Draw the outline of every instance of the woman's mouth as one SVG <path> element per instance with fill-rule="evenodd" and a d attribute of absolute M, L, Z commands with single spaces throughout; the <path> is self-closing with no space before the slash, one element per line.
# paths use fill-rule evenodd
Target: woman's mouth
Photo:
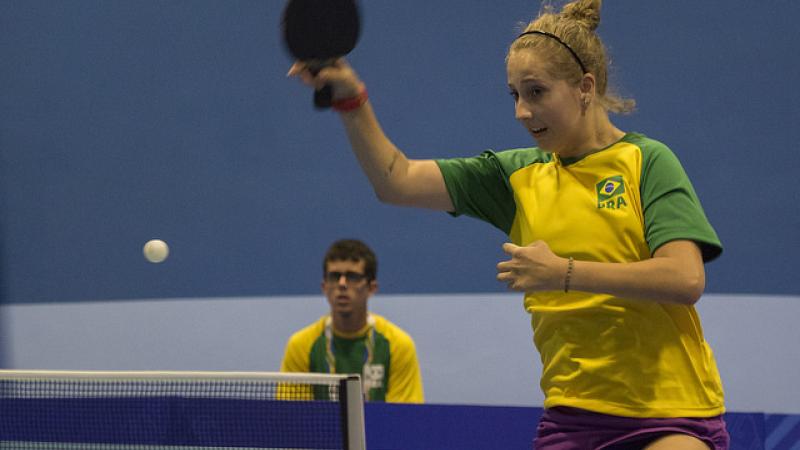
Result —
<path fill-rule="evenodd" d="M 539 128 L 529 128 L 530 133 L 535 137 L 542 134 L 547 131 L 547 128 L 546 127 L 543 127 Z"/>

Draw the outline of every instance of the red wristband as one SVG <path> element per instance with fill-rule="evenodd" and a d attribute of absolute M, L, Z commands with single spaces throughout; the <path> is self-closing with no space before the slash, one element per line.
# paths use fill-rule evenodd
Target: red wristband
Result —
<path fill-rule="evenodd" d="M 331 106 L 335 111 L 342 112 L 347 112 L 355 110 L 359 108 L 366 102 L 368 98 L 368 94 L 366 88 L 362 86 L 359 92 L 355 97 L 339 100 L 332 102 Z"/>

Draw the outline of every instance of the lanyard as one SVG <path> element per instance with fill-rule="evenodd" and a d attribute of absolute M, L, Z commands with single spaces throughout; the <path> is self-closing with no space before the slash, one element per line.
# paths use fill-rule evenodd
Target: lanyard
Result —
<path fill-rule="evenodd" d="M 328 364 L 328 372 L 332 373 L 336 373 L 336 350 L 333 345 L 333 321 L 329 315 L 325 320 L 325 358 Z M 372 365 L 372 359 L 375 348 L 375 319 L 371 314 L 367 316 L 367 324 L 369 328 L 367 330 L 367 338 L 364 353 L 364 367 L 368 367 Z M 366 383 L 363 383 L 365 392 L 368 388 Z"/>

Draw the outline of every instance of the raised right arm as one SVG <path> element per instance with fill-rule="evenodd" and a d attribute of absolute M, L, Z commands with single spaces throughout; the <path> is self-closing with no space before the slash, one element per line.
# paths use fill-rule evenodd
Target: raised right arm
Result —
<path fill-rule="evenodd" d="M 379 200 L 390 204 L 425 208 L 450 212 L 454 209 L 441 172 L 435 161 L 410 159 L 390 141 L 383 131 L 368 100 L 362 106 L 354 110 L 339 113 L 354 153 L 362 169 L 368 178 Z M 355 97 L 364 86 L 353 70 L 344 60 L 340 60 L 334 65 L 324 69 L 314 77 L 307 71 L 302 63 L 295 63 L 289 71 L 289 76 L 298 76 L 307 84 L 316 88 L 329 84 L 333 87 L 333 100 Z"/>

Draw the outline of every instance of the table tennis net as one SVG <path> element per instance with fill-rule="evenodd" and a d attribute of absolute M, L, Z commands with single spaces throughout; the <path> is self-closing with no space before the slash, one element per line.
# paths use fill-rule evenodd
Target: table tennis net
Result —
<path fill-rule="evenodd" d="M 300 374 L 253 372 L 93 372 L 0 370 L 0 449 L 130 450 L 237 449 L 364 449 L 363 397 L 358 375 Z"/>

